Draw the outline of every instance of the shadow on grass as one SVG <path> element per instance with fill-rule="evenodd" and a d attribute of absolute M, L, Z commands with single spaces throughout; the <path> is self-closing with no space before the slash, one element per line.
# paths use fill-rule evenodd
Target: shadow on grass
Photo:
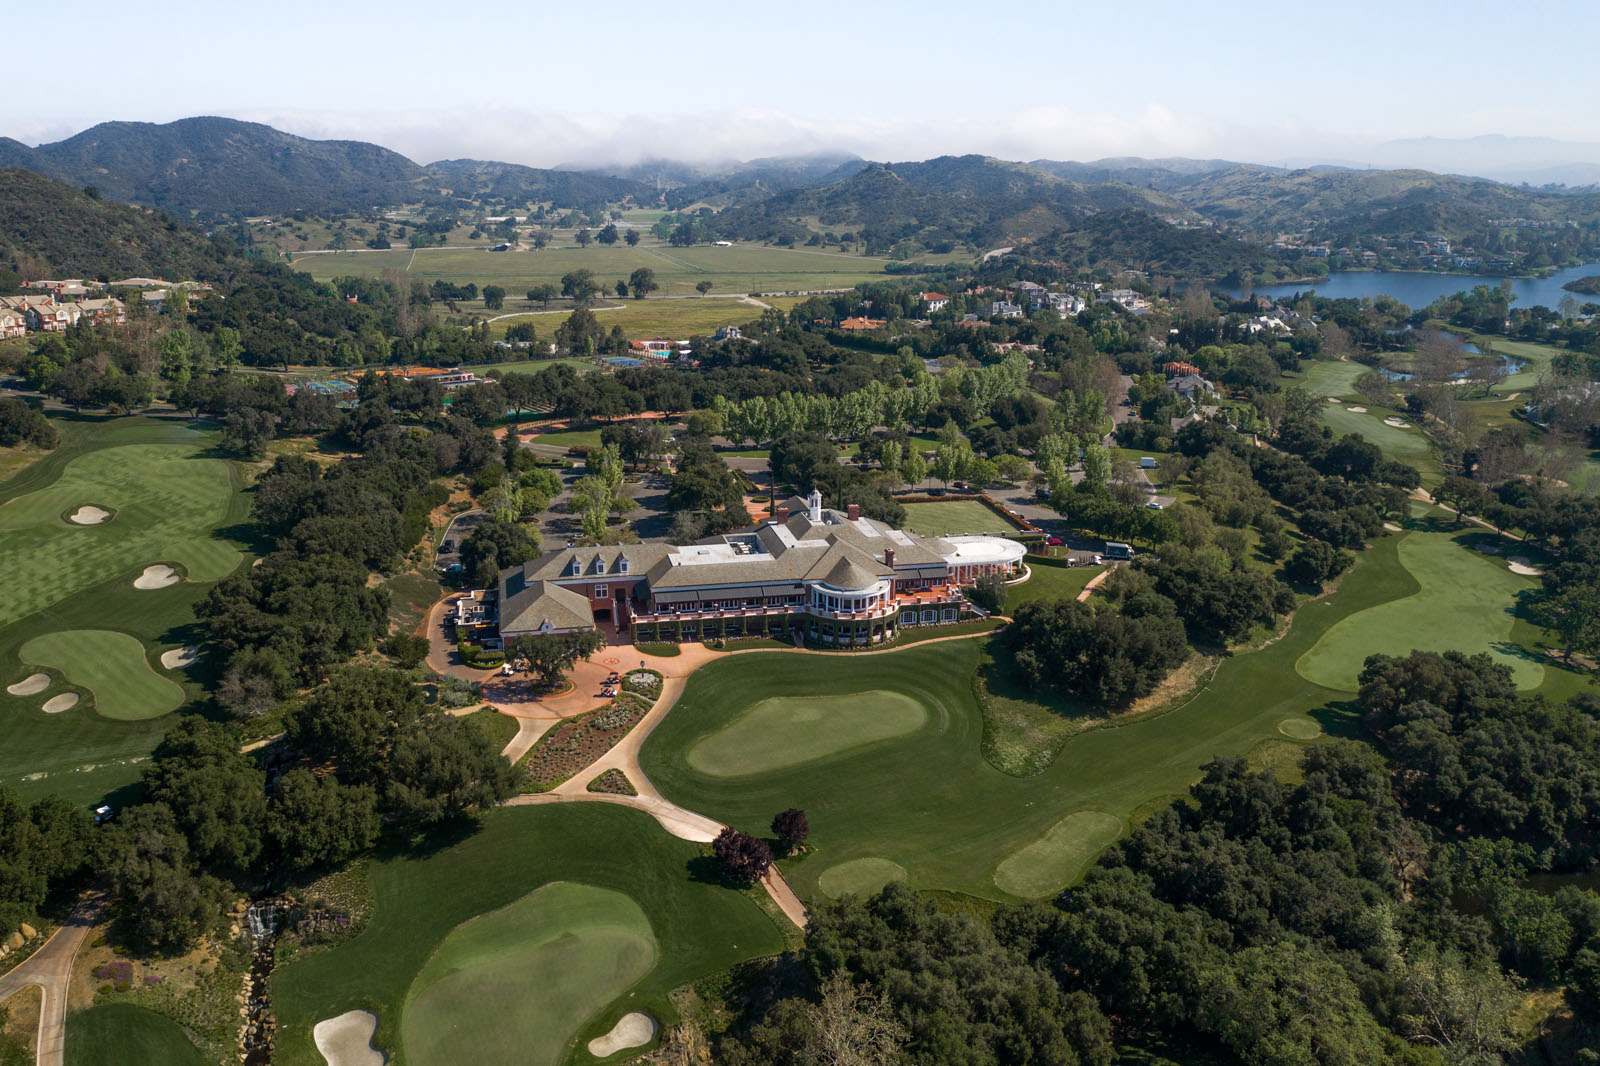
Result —
<path fill-rule="evenodd" d="M 1307 712 L 1308 716 L 1317 722 L 1328 736 L 1357 740 L 1370 740 L 1371 736 L 1364 724 L 1364 710 L 1356 699 L 1348 698 L 1330 702 Z"/>

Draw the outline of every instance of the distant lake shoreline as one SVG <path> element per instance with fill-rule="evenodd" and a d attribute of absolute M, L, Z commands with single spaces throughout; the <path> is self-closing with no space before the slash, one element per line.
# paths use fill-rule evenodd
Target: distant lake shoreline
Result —
<path fill-rule="evenodd" d="M 1541 306 L 1556 308 L 1563 297 L 1572 294 L 1562 288 L 1566 283 L 1600 273 L 1600 262 L 1591 262 L 1558 270 L 1542 276 L 1448 274 L 1425 271 L 1341 270 L 1322 278 L 1250 287 L 1249 291 L 1234 289 L 1229 293 L 1237 299 L 1253 294 L 1276 299 L 1314 290 L 1318 296 L 1335 299 L 1389 296 L 1417 310 L 1440 298 L 1482 285 L 1494 287 L 1504 282 L 1511 283 L 1515 296 L 1514 307 Z"/>

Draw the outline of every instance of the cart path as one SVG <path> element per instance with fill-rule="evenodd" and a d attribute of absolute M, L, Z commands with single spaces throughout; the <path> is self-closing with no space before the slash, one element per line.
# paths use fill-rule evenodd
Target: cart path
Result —
<path fill-rule="evenodd" d="M 29 986 L 39 986 L 42 991 L 36 1062 L 40 1066 L 64 1066 L 65 1026 L 68 994 L 75 958 L 89 932 L 100 919 L 105 900 L 95 893 L 84 897 L 58 929 L 30 958 L 0 978 L 0 1001 Z"/>

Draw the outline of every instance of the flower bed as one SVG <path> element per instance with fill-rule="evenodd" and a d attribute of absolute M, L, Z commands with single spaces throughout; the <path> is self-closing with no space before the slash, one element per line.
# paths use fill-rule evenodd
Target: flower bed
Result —
<path fill-rule="evenodd" d="M 663 679 L 659 672 L 648 668 L 630 670 L 624 677 L 622 685 L 623 691 L 642 696 L 652 701 L 660 695 Z"/>
<path fill-rule="evenodd" d="M 617 769 L 609 769 L 598 776 L 588 784 L 587 791 L 594 793 L 600 793 L 631 796 L 635 796 L 639 793 L 622 771 Z"/>
<path fill-rule="evenodd" d="M 606 753 L 641 721 L 652 705 L 652 700 L 624 691 L 606 707 L 586 715 L 565 721 L 545 735 L 526 757 L 525 791 L 538 792 L 548 791 L 567 780 Z"/>

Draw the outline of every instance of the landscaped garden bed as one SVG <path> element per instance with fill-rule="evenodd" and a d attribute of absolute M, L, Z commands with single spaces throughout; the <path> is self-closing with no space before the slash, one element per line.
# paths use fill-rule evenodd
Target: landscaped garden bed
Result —
<path fill-rule="evenodd" d="M 622 771 L 617 769 L 608 769 L 591 781 L 586 788 L 588 792 L 597 793 L 634 796 L 638 794 L 637 790 Z"/>
<path fill-rule="evenodd" d="M 605 754 L 643 719 L 653 704 L 653 700 L 624 690 L 605 708 L 563 722 L 544 736 L 526 757 L 524 791 L 545 792 L 561 784 Z"/>

